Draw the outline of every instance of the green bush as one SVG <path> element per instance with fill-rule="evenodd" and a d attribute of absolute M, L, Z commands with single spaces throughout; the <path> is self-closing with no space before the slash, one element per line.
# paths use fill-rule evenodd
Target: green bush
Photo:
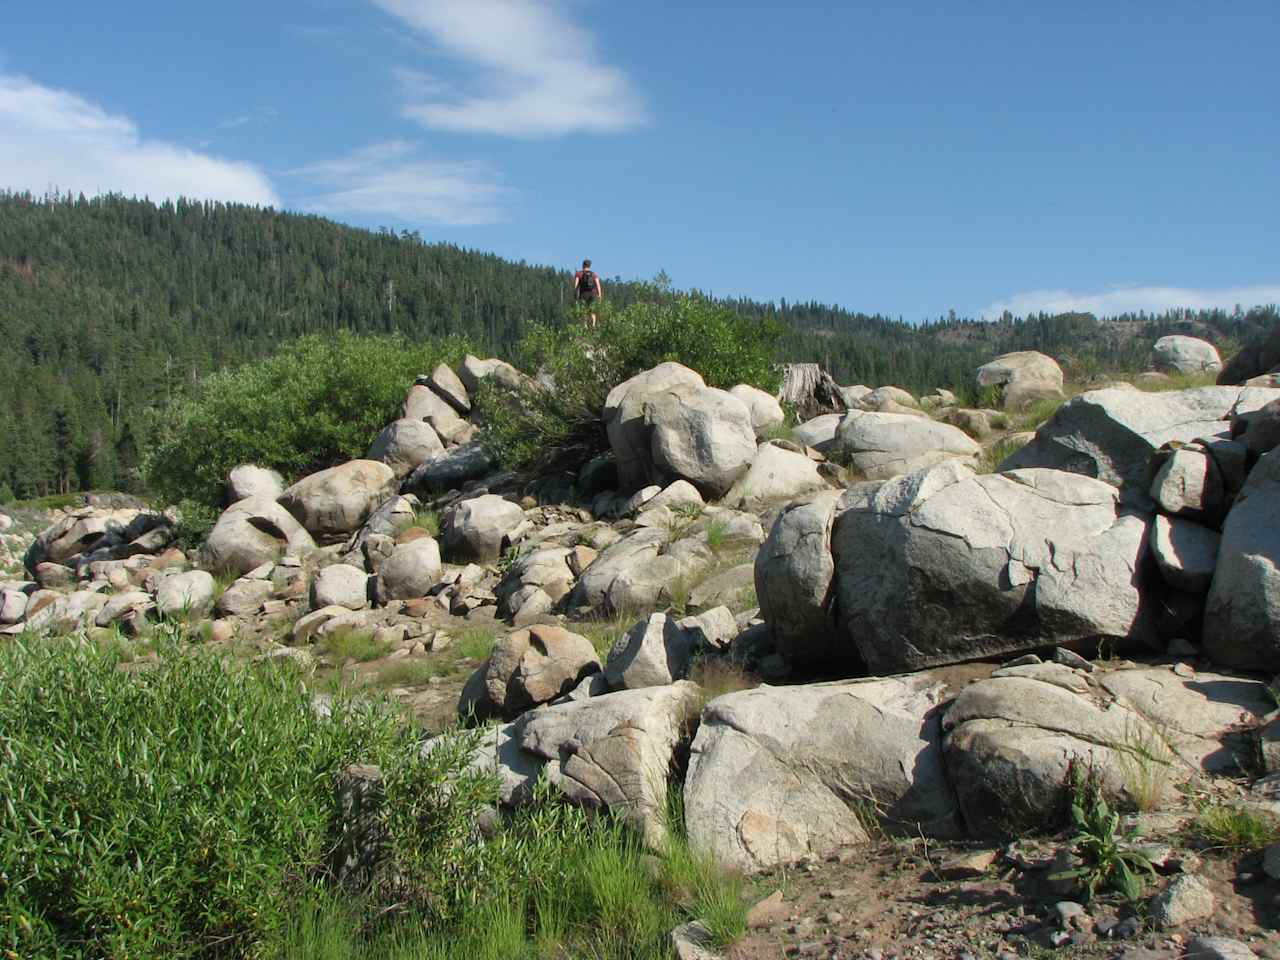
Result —
<path fill-rule="evenodd" d="M 700 296 L 678 295 L 630 304 L 619 310 L 599 304 L 600 323 L 595 329 L 579 323 L 563 327 L 534 326 L 518 346 L 517 366 L 553 381 L 554 388 L 528 387 L 514 396 L 493 385 L 478 396 L 484 440 L 504 465 L 516 469 L 576 468 L 609 447 L 601 416 L 609 390 L 632 376 L 666 361 L 677 361 L 699 372 L 709 386 L 727 388 L 743 382 L 775 393 L 781 377 L 777 351 L 783 328 L 775 320 L 747 318 Z"/>
<path fill-rule="evenodd" d="M 148 490 L 171 502 L 187 499 L 212 505 L 220 501 L 227 472 L 237 464 L 250 462 L 278 470 L 292 479 L 364 454 L 381 428 L 396 417 L 416 374 L 428 373 L 440 362 L 456 364 L 466 352 L 466 342 L 456 339 L 414 343 L 399 337 L 363 337 L 341 332 L 330 337 L 308 336 L 289 343 L 269 358 L 208 377 L 193 397 L 176 403 L 159 414 L 155 440 L 142 464 Z"/>
<path fill-rule="evenodd" d="M 0 856 L 0 956 L 104 956 L 142 958 L 254 955 L 283 936 L 296 912 L 296 903 L 319 896 L 334 823 L 334 776 L 350 762 L 378 763 L 385 770 L 388 798 L 398 812 L 391 826 L 391 846 L 406 853 L 406 903 L 435 904 L 434 915 L 449 916 L 458 902 L 457 884 L 479 882 L 474 843 L 466 842 L 478 810 L 493 799 L 491 779 L 462 773 L 468 742 L 421 757 L 415 738 L 389 705 L 338 698 L 330 717 L 319 717 L 296 673 L 286 668 L 255 670 L 225 662 L 171 636 L 154 670 L 125 674 L 111 651 L 65 638 L 44 642 L 21 639 L 0 651 Z"/>

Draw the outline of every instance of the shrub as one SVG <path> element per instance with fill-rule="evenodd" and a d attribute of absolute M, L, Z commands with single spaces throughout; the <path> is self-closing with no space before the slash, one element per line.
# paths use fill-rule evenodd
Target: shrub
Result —
<path fill-rule="evenodd" d="M 210 506 L 219 502 L 228 470 L 248 461 L 278 470 L 287 477 L 298 477 L 364 454 L 379 430 L 395 417 L 416 374 L 429 372 L 438 362 L 457 363 L 467 347 L 460 339 L 415 343 L 396 337 L 362 337 L 342 332 L 334 336 L 309 336 L 287 343 L 274 356 L 208 377 L 193 397 L 176 403 L 159 414 L 155 440 L 142 465 L 148 490 L 168 500 L 192 499 Z"/>
<path fill-rule="evenodd" d="M 517 362 L 525 371 L 535 371 L 554 384 L 554 389 L 530 387 L 513 397 L 495 386 L 481 391 L 478 398 L 485 441 L 505 466 L 518 469 L 575 468 L 609 447 L 601 417 L 605 400 L 611 388 L 632 376 L 665 361 L 677 361 L 699 372 L 709 386 L 727 388 L 742 382 L 775 392 L 781 379 L 776 353 L 783 327 L 771 319 L 752 320 L 703 297 L 685 295 L 633 303 L 618 311 L 603 304 L 598 328 L 534 326 L 519 344 Z"/>
<path fill-rule="evenodd" d="M 387 793 L 400 811 L 391 825 L 393 848 L 417 854 L 409 862 L 418 902 L 435 896 L 440 915 L 452 912 L 455 877 L 477 882 L 471 855 L 460 840 L 494 792 L 489 779 L 463 773 L 466 745 L 421 757 L 414 738 L 389 705 L 338 698 L 329 717 L 318 716 L 296 673 L 286 668 L 251 670 L 188 647 L 175 631 L 161 648 L 156 669 L 130 675 L 120 670 L 112 650 L 63 638 L 42 642 L 22 638 L 0 650 L 0 757 L 0 956 L 114 956 L 143 958 L 246 955 L 283 934 L 298 901 L 316 895 L 331 837 L 334 776 L 352 761 L 379 763 L 387 773 Z"/>

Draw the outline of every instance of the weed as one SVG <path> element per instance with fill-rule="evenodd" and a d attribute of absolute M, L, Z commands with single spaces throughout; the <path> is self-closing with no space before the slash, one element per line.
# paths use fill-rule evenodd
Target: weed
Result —
<path fill-rule="evenodd" d="M 610 619 L 581 621 L 573 625 L 574 632 L 586 637 L 591 643 L 602 663 L 606 662 L 609 654 L 616 644 L 637 621 L 641 619 L 639 614 L 630 610 L 624 610 L 614 614 Z"/>
<path fill-rule="evenodd" d="M 398 687 L 414 687 L 427 685 L 433 677 L 446 676 L 454 672 L 451 667 L 436 660 L 416 659 L 403 659 L 390 664 L 379 671 L 376 682 L 379 687 L 386 689 Z"/>
<path fill-rule="evenodd" d="M 1125 742 L 1116 748 L 1124 771 L 1126 791 L 1138 810 L 1150 811 L 1159 807 L 1164 799 L 1170 786 L 1175 755 L 1159 732 L 1145 725 L 1135 727 L 1127 724 Z"/>
<path fill-rule="evenodd" d="M 1193 834 L 1214 846 L 1237 851 L 1251 851 L 1261 849 L 1280 840 L 1280 825 L 1273 819 L 1247 809 L 1219 804 L 1214 804 L 1202 808 L 1190 829 Z"/>
<path fill-rule="evenodd" d="M 704 704 L 723 695 L 757 687 L 760 683 L 759 679 L 728 657 L 722 656 L 701 656 L 696 659 L 691 668 L 689 678 L 701 686 Z"/>
<path fill-rule="evenodd" d="M 439 537 L 441 520 L 439 511 L 419 508 L 415 510 L 411 520 L 406 526 L 405 530 L 417 528 L 426 531 L 432 538 Z"/>
<path fill-rule="evenodd" d="M 1072 785 L 1071 820 L 1076 832 L 1072 842 L 1083 863 L 1081 867 L 1053 874 L 1050 880 L 1079 879 L 1086 900 L 1092 899 L 1100 889 L 1112 889 L 1128 902 L 1137 901 L 1142 895 L 1144 886 L 1143 873 L 1155 877 L 1155 870 L 1149 859 L 1140 852 L 1129 848 L 1129 843 L 1136 835 L 1136 831 L 1121 833 L 1119 829 L 1119 814 L 1110 808 L 1097 782 L 1076 768 L 1072 768 Z"/>
<path fill-rule="evenodd" d="M 511 546 L 504 551 L 495 563 L 495 568 L 500 576 L 505 576 L 508 571 L 515 565 L 528 550 L 528 548 Z"/>
<path fill-rule="evenodd" d="M 1023 429 L 1035 429 L 1052 417 L 1067 400 L 1066 396 L 1052 396 L 1041 398 L 1031 402 L 1019 411 L 1016 418 L 1017 424 Z"/>
<path fill-rule="evenodd" d="M 728 533 L 728 525 L 723 519 L 713 518 L 705 525 L 705 533 L 708 547 L 714 552 L 718 552 L 724 544 Z"/>
<path fill-rule="evenodd" d="M 988 447 L 985 447 L 977 467 L 979 473 L 990 473 L 998 471 L 1004 460 L 1021 448 L 1024 444 L 1006 437 L 997 440 Z"/>

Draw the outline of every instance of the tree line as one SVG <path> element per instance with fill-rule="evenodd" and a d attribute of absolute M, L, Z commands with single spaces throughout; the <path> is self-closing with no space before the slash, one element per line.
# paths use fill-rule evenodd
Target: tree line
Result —
<path fill-rule="evenodd" d="M 170 403 L 196 390 L 208 374 L 269 354 L 281 344 L 312 333 L 398 334 L 413 340 L 463 336 L 480 351 L 506 357 L 532 324 L 566 324 L 572 297 L 569 272 L 423 239 L 417 232 L 358 229 L 314 216 L 222 203 L 0 192 L 0 405 L 0 500 L 88 489 L 136 488 L 140 453 L 159 429 Z M 991 323 L 948 317 L 921 324 L 819 304 L 725 299 L 721 302 L 750 318 L 772 317 L 784 325 L 779 360 L 821 361 L 841 383 L 896 384 L 915 391 L 965 384 L 979 364 L 1008 349 L 1036 349 L 1066 360 L 1080 371 L 1142 368 L 1154 337 L 1183 329 L 1223 344 L 1240 343 L 1276 322 L 1276 309 L 1127 316 L 1101 320 L 1085 314 L 1007 318 Z M 672 295 L 666 284 L 612 279 L 609 298 L 619 305 Z"/>

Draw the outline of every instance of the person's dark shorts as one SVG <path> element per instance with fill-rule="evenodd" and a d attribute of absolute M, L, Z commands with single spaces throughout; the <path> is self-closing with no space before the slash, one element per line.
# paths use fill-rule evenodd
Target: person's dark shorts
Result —
<path fill-rule="evenodd" d="M 590 305 L 595 302 L 598 296 L 593 292 L 588 293 L 581 293 L 578 297 L 578 302 Z"/>

